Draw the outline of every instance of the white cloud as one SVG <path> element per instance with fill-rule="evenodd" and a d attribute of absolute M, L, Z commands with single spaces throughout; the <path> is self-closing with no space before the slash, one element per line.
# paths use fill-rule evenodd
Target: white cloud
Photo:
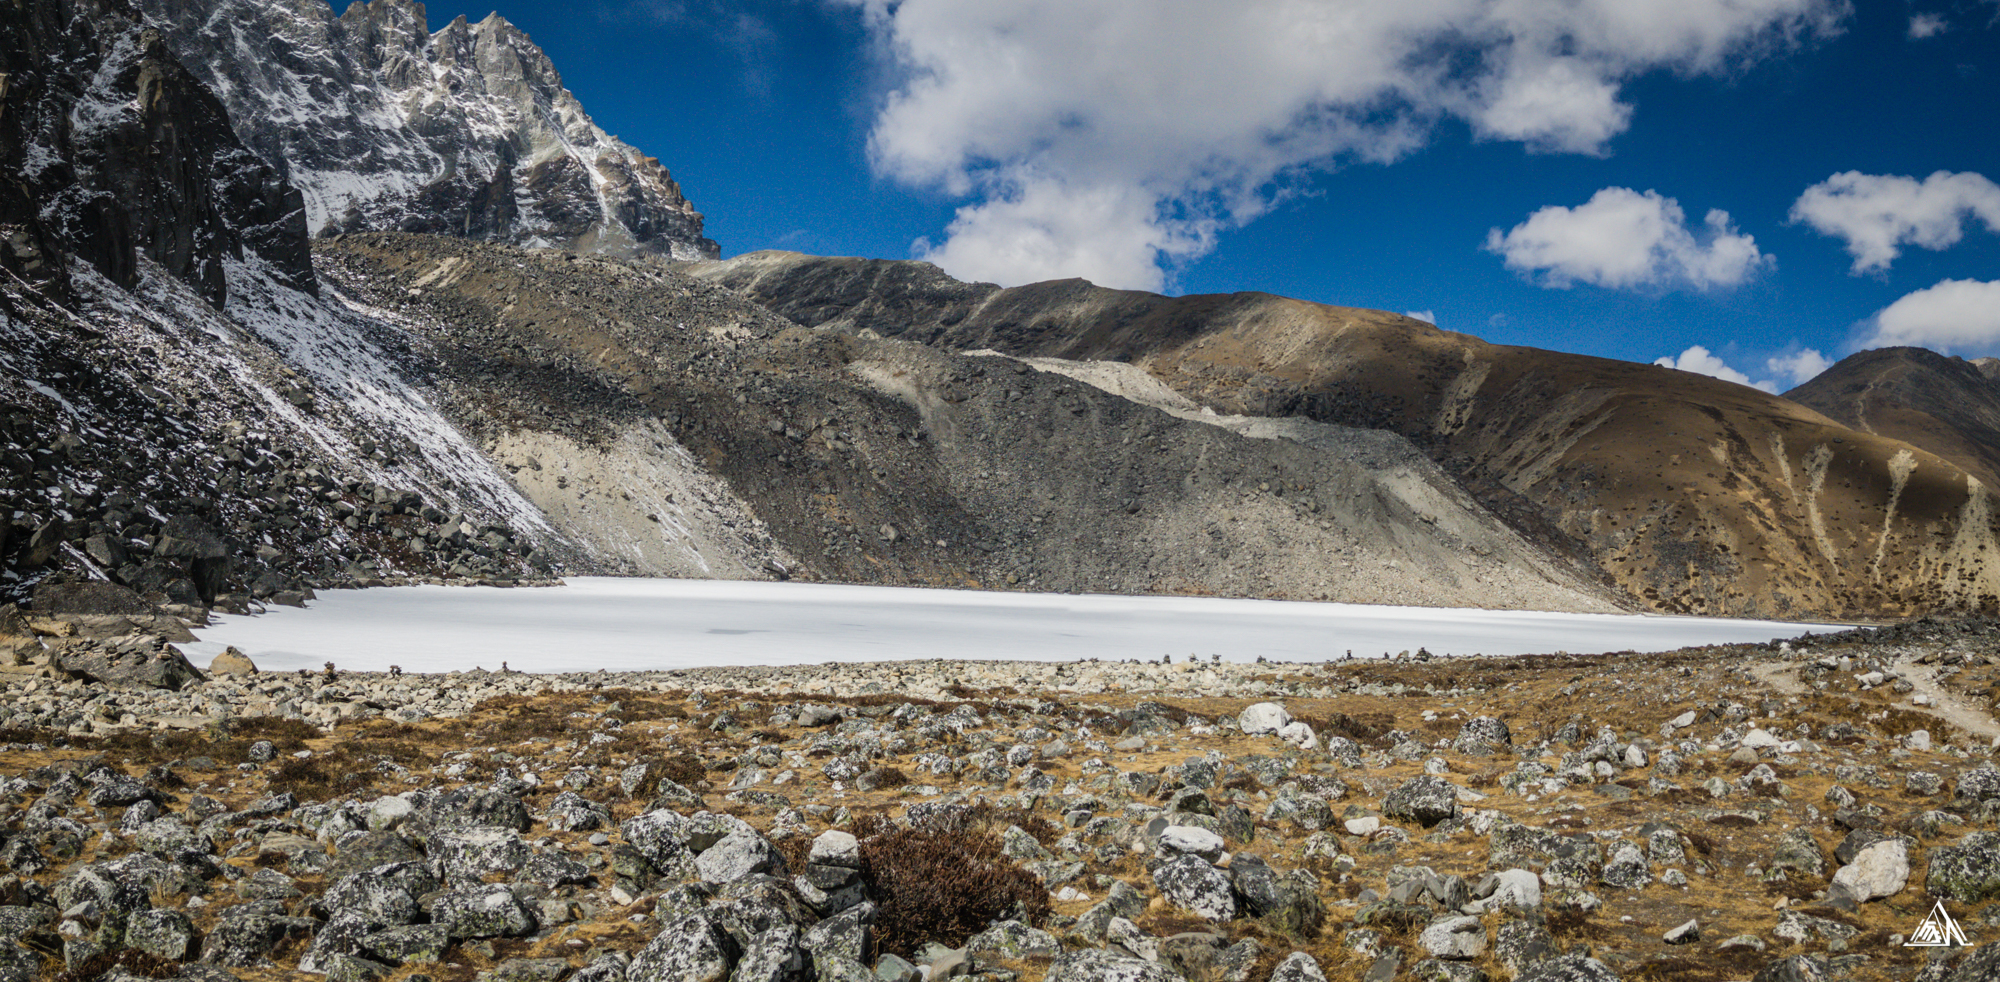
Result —
<path fill-rule="evenodd" d="M 1744 385 L 1753 384 L 1747 375 L 1731 367 L 1703 346 L 1697 345 L 1688 348 L 1679 357 L 1667 356 L 1656 359 L 1654 364 L 1687 372 L 1705 375 Z M 1754 386 L 1767 391 L 1776 391 L 1771 382 L 1762 382 Z"/>
<path fill-rule="evenodd" d="M 1767 370 L 1789 383 L 1786 388 L 1803 384 L 1822 373 L 1832 366 L 1833 362 L 1816 349 L 1802 349 L 1788 354 L 1768 358 L 1765 363 Z"/>
<path fill-rule="evenodd" d="M 1404 316 L 1436 326 L 1437 320 L 1435 313 L 1431 310 L 1425 310 L 1421 311 L 1408 311 L 1404 312 Z"/>
<path fill-rule="evenodd" d="M 1484 248 L 1503 257 L 1507 268 L 1530 275 L 1539 273 L 1541 285 L 1565 289 L 1579 282 L 1615 289 L 1658 289 L 1685 286 L 1702 290 L 1741 284 L 1774 261 L 1758 249 L 1752 236 L 1735 232 L 1725 211 L 1709 210 L 1700 233 L 1690 230 L 1678 202 L 1650 190 L 1643 193 L 1616 187 L 1601 189 L 1589 201 L 1574 208 L 1548 205 L 1508 232 L 1490 229 Z"/>
<path fill-rule="evenodd" d="M 1009 284 L 1080 276 L 1098 284 L 1124 288 L 1159 289 L 1163 274 L 1155 257 L 1184 257 L 1206 252 L 1211 246 L 1211 230 L 1197 223 L 1170 224 L 1153 221 L 1155 202 L 1143 193 L 1113 185 L 1076 189 L 1048 181 L 1030 181 L 1000 191 L 984 202 L 959 209 L 942 245 L 919 240 L 912 251 L 962 279 Z"/>
<path fill-rule="evenodd" d="M 1948 280 L 1904 296 L 1870 318 L 1862 347 L 1917 345 L 1949 354 L 1981 356 L 2000 354 L 2000 281 Z"/>
<path fill-rule="evenodd" d="M 976 267 L 1002 284 L 1092 269 L 1112 286 L 1157 287 L 1166 280 L 1160 265 L 1205 254 L 1219 232 L 1262 215 L 1308 172 L 1350 161 L 1389 162 L 1420 148 L 1442 119 L 1462 119 L 1480 138 L 1517 141 L 1539 151 L 1601 153 L 1633 118 L 1626 83 L 1647 72 L 1721 73 L 1836 28 L 1848 12 L 1847 0 L 1571 0 L 1552 4 L 1510 0 L 1242 0 L 1222 6 L 1203 0 L 1150 0 L 1140 3 L 1063 0 L 831 0 L 858 7 L 888 69 L 889 87 L 874 121 L 868 149 L 878 173 L 969 200 L 930 257 L 961 275 Z M 1097 228 L 1079 242 L 1071 213 L 1093 214 L 1124 229 Z"/>
<path fill-rule="evenodd" d="M 1793 205 L 1791 218 L 1827 235 L 1842 238 L 1854 259 L 1852 273 L 1886 269 L 1900 253 L 1900 246 L 1907 243 L 1938 251 L 1959 242 L 1967 217 L 1978 216 L 1991 230 L 2000 231 L 2000 186 L 1980 174 L 1937 172 L 1920 182 L 1913 177 L 1864 174 L 1849 170 L 1808 188 Z"/>
<path fill-rule="evenodd" d="M 1765 369 L 1777 377 L 1754 380 L 1747 374 L 1731 366 L 1704 346 L 1696 345 L 1688 348 L 1678 356 L 1668 356 L 1657 359 L 1654 364 L 1683 371 L 1710 376 L 1775 394 L 1803 383 L 1827 369 L 1832 363 L 1815 349 L 1805 349 L 1765 359 Z"/>
<path fill-rule="evenodd" d="M 1933 13 L 1922 13 L 1911 16 L 1908 28 L 1908 37 L 1913 40 L 1926 39 L 1943 33 L 1949 29 L 1949 25 L 1943 16 Z"/>

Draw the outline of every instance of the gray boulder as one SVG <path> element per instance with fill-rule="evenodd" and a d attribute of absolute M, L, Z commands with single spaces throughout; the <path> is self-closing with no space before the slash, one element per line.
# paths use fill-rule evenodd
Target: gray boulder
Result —
<path fill-rule="evenodd" d="M 745 948 L 729 978 L 730 982 L 792 982 L 801 978 L 808 964 L 808 955 L 802 946 L 799 928 L 789 924 L 779 924 L 755 936 Z"/>
<path fill-rule="evenodd" d="M 1454 748 L 1462 752 L 1469 752 L 1478 749 L 1496 750 L 1512 746 L 1510 727 L 1497 717 L 1483 716 L 1474 718 L 1463 724 L 1453 743 Z"/>
<path fill-rule="evenodd" d="M 1887 838 L 1863 848 L 1853 860 L 1836 872 L 1832 878 L 1832 885 L 1857 902 L 1866 902 L 1895 895 L 1903 890 L 1911 873 L 1907 841 L 1901 838 Z"/>
<path fill-rule="evenodd" d="M 533 911 L 504 886 L 495 886 L 482 889 L 449 891 L 431 895 L 423 899 L 424 910 L 432 922 L 444 925 L 452 938 L 520 937 L 534 933 L 538 926 L 538 919 Z"/>
<path fill-rule="evenodd" d="M 696 869 L 703 880 L 718 883 L 730 883 L 748 876 L 766 873 L 786 875 L 784 859 L 763 835 L 752 830 L 731 833 L 700 853 L 695 860 Z"/>
<path fill-rule="evenodd" d="M 402 884 L 379 872 L 365 871 L 344 876 L 324 893 L 317 906 L 328 914 L 329 919 L 352 918 L 380 927 L 412 924 L 419 920 L 422 913 L 416 899 Z"/>
<path fill-rule="evenodd" d="M 374 958 L 394 965 L 441 962 L 450 941 L 449 929 L 443 924 L 414 924 L 389 927 L 364 935 L 359 941 L 361 949 Z"/>
<path fill-rule="evenodd" d="M 1439 776 L 1426 774 L 1413 778 L 1389 793 L 1383 800 L 1383 813 L 1391 817 L 1414 821 L 1426 827 L 1457 817 L 1459 810 L 1456 787 Z"/>
<path fill-rule="evenodd" d="M 967 940 L 965 950 L 970 953 L 991 952 L 1005 960 L 1018 961 L 1037 956 L 1054 956 L 1063 950 L 1054 936 L 1017 920 L 997 921 Z"/>
<path fill-rule="evenodd" d="M 442 876 L 451 881 L 477 881 L 492 873 L 514 873 L 525 865 L 531 854 L 528 846 L 514 829 L 502 827 L 468 827 L 437 831 L 429 837 L 430 856 Z"/>
<path fill-rule="evenodd" d="M 1228 877 L 1197 856 L 1185 855 L 1160 864 L 1153 871 L 1153 879 L 1162 896 L 1171 903 L 1212 922 L 1226 922 L 1236 917 L 1237 905 Z"/>
<path fill-rule="evenodd" d="M 2000 800 L 2000 768 L 1986 766 L 1966 771 L 1959 776 L 1954 789 L 1954 798 L 1969 807 L 1990 800 Z"/>
<path fill-rule="evenodd" d="M 1249 705 L 1238 716 L 1238 727 L 1244 735 L 1249 736 L 1276 734 L 1287 724 L 1292 721 L 1292 717 L 1284 707 L 1275 703 L 1266 702 Z"/>
<path fill-rule="evenodd" d="M 1421 933 L 1418 940 L 1420 946 L 1436 958 L 1460 961 L 1476 959 L 1485 953 L 1487 946 L 1487 936 L 1484 926 L 1478 918 L 1468 916 L 1445 917 L 1427 926 Z"/>
<path fill-rule="evenodd" d="M 603 805 L 583 798 L 573 792 L 565 791 L 552 800 L 545 813 L 545 824 L 552 831 L 590 831 L 608 826 L 613 822 L 610 810 Z"/>
<path fill-rule="evenodd" d="M 1279 963 L 1272 971 L 1271 982 L 1326 982 L 1326 977 L 1318 963 L 1306 952 L 1294 952 Z"/>
<path fill-rule="evenodd" d="M 257 965 L 267 953 L 289 938 L 311 935 L 320 925 L 315 920 L 288 916 L 279 901 L 255 901 L 225 909 L 216 925 L 203 940 L 201 960 L 206 963 L 236 967 Z"/>
<path fill-rule="evenodd" d="M 1572 955 L 1546 959 L 1531 964 L 1526 970 L 1516 977 L 1515 982 L 1620 982 L 1619 976 L 1598 960 L 1586 956 Z"/>
<path fill-rule="evenodd" d="M 1046 982 L 1186 982 L 1181 975 L 1163 966 L 1128 955 L 1100 949 L 1087 949 L 1062 955 L 1052 962 L 1044 978 Z"/>
<path fill-rule="evenodd" d="M 526 805 L 517 797 L 497 791 L 479 788 L 462 788 L 434 796 L 417 809 L 413 819 L 420 825 L 434 830 L 492 827 L 506 828 L 519 832 L 528 831 L 533 823 Z"/>
<path fill-rule="evenodd" d="M 1929 851 L 1925 887 L 1930 894 L 1964 903 L 1978 903 L 2000 897 L 2000 831 L 1987 830 L 1970 833 L 1951 846 L 1937 847 Z"/>
<path fill-rule="evenodd" d="M 125 931 L 125 942 L 127 946 L 168 961 L 181 961 L 188 958 L 199 935 L 190 919 L 178 910 L 154 908 L 134 913 L 128 920 Z"/>
<path fill-rule="evenodd" d="M 1829 962 L 1825 956 L 1801 954 L 1778 959 L 1769 963 L 1754 976 L 1753 982 L 1826 982 L 1832 977 Z"/>
<path fill-rule="evenodd" d="M 715 923 L 701 912 L 684 915 L 666 923 L 650 943 L 635 956 L 625 972 L 626 982 L 725 982 L 741 951 L 735 941 Z"/>

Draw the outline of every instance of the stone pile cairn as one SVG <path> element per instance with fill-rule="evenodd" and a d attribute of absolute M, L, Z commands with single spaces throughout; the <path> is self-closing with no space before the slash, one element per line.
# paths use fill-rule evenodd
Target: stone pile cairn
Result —
<path fill-rule="evenodd" d="M 113 978 L 258 979 L 303 972 L 343 980 L 771 980 L 1091 982 L 1720 979 L 1975 982 L 2000 973 L 2000 778 L 1992 741 L 1931 715 L 1895 685 L 1911 665 L 1952 668 L 1949 691 L 1976 696 L 2000 674 L 2000 637 L 1970 620 L 1779 645 L 1694 649 L 1662 655 L 1259 663 L 895 663 L 611 674 L 261 672 L 235 652 L 173 689 L 85 680 L 68 671 L 0 675 L 0 980 Z M 1969 946 L 1904 946 L 1940 903 Z M 987 908 L 987 881 L 1030 884 L 1030 893 Z M 969 881 L 923 856 L 991 864 Z"/>

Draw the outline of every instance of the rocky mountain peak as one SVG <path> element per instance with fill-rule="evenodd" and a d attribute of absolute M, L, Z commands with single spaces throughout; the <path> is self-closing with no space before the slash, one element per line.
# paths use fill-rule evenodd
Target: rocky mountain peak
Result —
<path fill-rule="evenodd" d="M 702 218 L 660 162 L 619 140 L 594 124 L 539 45 L 496 13 L 474 24 L 461 17 L 435 33 L 428 32 L 425 7 L 410 0 L 355 2 L 337 17 L 320 0 L 142 0 L 147 15 L 162 26 L 181 61 L 196 68 L 222 99 L 246 144 L 289 176 L 305 197 L 307 223 L 315 235 L 386 228 L 531 246 L 691 259 L 717 256 L 717 245 L 702 236 Z"/>

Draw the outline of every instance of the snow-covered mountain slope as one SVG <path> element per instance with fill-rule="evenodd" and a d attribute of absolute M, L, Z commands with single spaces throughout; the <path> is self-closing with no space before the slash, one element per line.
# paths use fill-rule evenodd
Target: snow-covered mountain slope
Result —
<path fill-rule="evenodd" d="M 544 510 L 535 498 L 561 499 L 532 481 L 519 482 L 450 414 L 454 377 L 441 369 L 424 323 L 320 286 L 299 193 L 238 139 L 226 110 L 127 0 L 28 0 L 0 5 L 0 166 L 18 178 L 0 184 L 0 603 L 29 599 L 41 583 L 68 578 L 111 580 L 155 602 L 194 605 L 400 576 L 506 579 L 571 571 L 759 575 L 785 557 L 755 544 L 755 520 L 663 433 L 641 441 L 654 460 L 648 479 L 679 492 L 678 511 L 643 502 L 652 514 L 610 529 L 589 509 Z M 555 452 L 533 445 L 561 471 Z"/>
<path fill-rule="evenodd" d="M 304 196 L 307 219 L 314 234 L 382 228 L 524 245 L 690 259 L 716 257 L 717 245 L 702 236 L 702 219 L 662 164 L 595 126 L 540 48 L 496 13 L 473 25 L 461 17 L 433 35 L 427 31 L 424 5 L 405 0 L 354 3 L 336 18 L 324 0 L 139 0 L 147 16 L 164 30 L 168 45 L 219 95 L 244 142 L 287 175 Z"/>

